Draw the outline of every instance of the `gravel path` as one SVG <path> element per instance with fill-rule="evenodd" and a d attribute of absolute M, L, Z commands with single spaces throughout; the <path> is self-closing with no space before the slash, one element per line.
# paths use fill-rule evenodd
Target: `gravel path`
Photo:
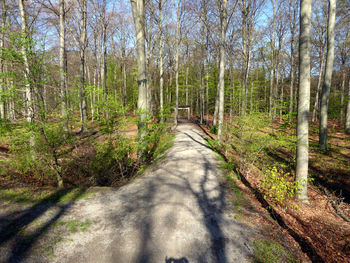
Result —
<path fill-rule="evenodd" d="M 27 262 L 67 262 L 119 262 L 123 263 L 132 262 L 160 262 L 173 263 L 202 262 L 248 262 L 252 252 L 250 246 L 250 237 L 254 231 L 235 219 L 232 207 L 226 199 L 224 192 L 219 182 L 221 173 L 218 167 L 218 161 L 215 154 L 207 147 L 200 131 L 190 124 L 180 124 L 177 129 L 177 133 L 173 147 L 167 153 L 166 158 L 147 171 L 144 176 L 125 186 L 115 190 L 109 190 L 94 196 L 77 201 L 61 213 L 60 220 L 67 221 L 76 219 L 80 221 L 88 220 L 90 224 L 85 230 L 72 233 L 66 238 L 50 245 L 51 255 L 43 257 L 26 252 L 18 257 L 13 253 L 12 259 L 4 262 L 17 262 L 21 260 Z M 55 217 L 58 208 L 53 208 L 46 212 L 46 218 Z"/>

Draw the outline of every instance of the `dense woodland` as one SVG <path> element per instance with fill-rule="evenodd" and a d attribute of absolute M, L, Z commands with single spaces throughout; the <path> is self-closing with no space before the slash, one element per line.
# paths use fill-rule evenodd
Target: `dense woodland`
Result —
<path fill-rule="evenodd" d="M 308 202 L 308 182 L 319 189 L 336 203 L 335 208 L 344 220 L 349 221 L 349 208 L 339 208 L 344 199 L 348 203 L 350 196 L 349 140 L 350 126 L 350 2 L 346 0 L 300 0 L 39 0 L 1 0 L 0 67 L 0 154 L 1 184 L 5 187 L 19 182 L 28 185 L 67 187 L 71 186 L 120 185 L 166 149 L 171 137 L 171 127 L 177 124 L 179 118 L 188 116 L 180 107 L 190 107 L 190 117 L 217 140 L 209 142 L 218 151 L 222 152 L 239 173 L 251 172 L 250 166 L 258 167 L 265 174 L 257 185 L 275 203 L 282 206 L 287 198 Z M 283 189 L 276 194 L 274 184 Z M 334 170 L 332 164 L 341 170 Z"/>

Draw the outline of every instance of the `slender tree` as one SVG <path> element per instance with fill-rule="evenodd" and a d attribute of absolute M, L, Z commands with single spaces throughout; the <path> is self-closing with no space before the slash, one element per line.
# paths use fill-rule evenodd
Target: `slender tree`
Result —
<path fill-rule="evenodd" d="M 159 93 L 160 101 L 160 110 L 161 122 L 165 121 L 164 120 L 164 96 L 163 92 L 164 86 L 164 75 L 163 70 L 164 72 L 163 63 L 163 33 L 162 18 L 163 0 L 159 0 L 158 5 L 159 18 L 158 18 L 159 46 L 159 78 L 160 76 L 159 85 L 159 89 L 160 95 Z"/>
<path fill-rule="evenodd" d="M 224 117 L 224 92 L 225 84 L 224 80 L 225 74 L 225 54 L 226 38 L 227 22 L 228 24 L 227 17 L 227 5 L 228 1 L 226 0 L 217 0 L 220 12 L 220 56 L 219 79 L 219 110 L 218 133 L 218 140 L 220 144 L 222 141 L 222 132 Z"/>
<path fill-rule="evenodd" d="M 79 93 L 81 121 L 81 133 L 84 133 L 86 127 L 87 111 L 87 107 L 85 89 L 85 68 L 86 58 L 87 32 L 86 28 L 87 26 L 87 0 L 81 0 L 79 1 L 80 7 L 80 36 L 79 40 L 80 54 L 80 88 Z"/>
<path fill-rule="evenodd" d="M 60 80 L 61 102 L 61 113 L 63 121 L 63 127 L 65 131 L 68 131 L 68 127 L 67 106 L 67 88 L 66 77 L 67 73 L 66 62 L 66 58 L 65 37 L 65 0 L 60 0 L 59 3 L 59 10 L 60 32 L 59 30 L 60 46 L 59 63 L 60 71 Z"/>
<path fill-rule="evenodd" d="M 180 25 L 182 13 L 182 0 L 178 0 L 177 3 L 177 18 L 176 27 L 175 46 L 175 83 L 176 87 L 175 110 L 174 124 L 177 125 L 178 117 L 179 96 L 179 62 L 180 42 Z"/>
<path fill-rule="evenodd" d="M 0 47 L 0 73 L 1 75 L 5 73 L 5 65 L 4 60 L 2 57 L 3 50 L 5 46 L 5 34 L 6 18 L 7 14 L 6 5 L 6 0 L 2 0 L 1 3 L 1 18 Z M 5 98 L 1 97 L 5 89 L 4 81 L 4 77 L 3 76 L 0 82 L 0 119 L 4 119 L 6 118 L 5 113 L 5 105 L 4 100 Z"/>
<path fill-rule="evenodd" d="M 144 0 L 130 0 L 132 8 L 133 17 L 135 25 L 136 30 L 137 52 L 137 57 L 138 75 L 137 79 L 138 85 L 138 100 L 137 104 L 138 110 L 138 138 L 141 145 L 144 143 L 144 138 L 147 132 L 147 84 L 146 61 L 145 36 L 145 21 Z M 139 159 L 142 155 L 142 152 L 139 151 Z"/>
<path fill-rule="evenodd" d="M 345 132 L 348 134 L 350 134 L 350 78 L 349 78 L 347 100 L 346 112 L 345 125 Z"/>
<path fill-rule="evenodd" d="M 293 107 L 293 95 L 294 91 L 295 73 L 295 64 L 294 60 L 295 54 L 294 48 L 295 42 L 296 25 L 297 5 L 297 0 L 289 0 L 289 9 L 290 29 L 291 34 L 290 53 L 291 51 L 290 62 L 291 66 L 290 77 L 291 81 L 290 82 L 289 111 L 289 121 L 293 120 L 292 119 Z"/>
<path fill-rule="evenodd" d="M 299 201 L 308 201 L 307 191 L 308 169 L 308 164 L 309 156 L 308 158 L 309 120 L 310 94 L 310 48 L 311 44 L 310 40 L 311 22 L 311 12 L 312 0 L 300 0 L 300 25 L 299 48 L 299 71 L 298 104 L 297 129 L 297 146 L 296 169 L 296 178 L 299 188 L 296 196 Z"/>
<path fill-rule="evenodd" d="M 334 45 L 335 27 L 336 5 L 336 0 L 329 0 L 328 11 L 328 15 L 327 38 L 327 50 L 326 65 L 323 86 L 322 91 L 320 111 L 320 117 L 319 138 L 320 150 L 328 150 L 328 110 L 329 98 L 333 68 L 334 56 Z"/>
<path fill-rule="evenodd" d="M 30 68 L 28 58 L 28 49 L 31 44 L 30 41 L 25 41 L 24 42 L 21 48 L 21 52 L 23 57 L 24 65 L 25 90 L 26 117 L 28 122 L 33 122 L 34 120 L 34 106 L 32 98 L 33 93 L 30 78 Z M 23 0 L 18 0 L 18 4 L 20 12 L 21 20 L 21 30 L 23 40 L 27 40 L 31 37 L 28 31 L 27 21 L 27 17 L 25 13 L 24 2 Z"/>

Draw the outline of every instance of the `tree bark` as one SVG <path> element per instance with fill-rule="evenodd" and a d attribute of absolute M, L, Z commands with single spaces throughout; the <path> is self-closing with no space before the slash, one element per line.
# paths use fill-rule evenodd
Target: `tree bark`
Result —
<path fill-rule="evenodd" d="M 290 60 L 291 68 L 290 76 L 291 80 L 290 84 L 289 109 L 289 116 L 288 118 L 290 122 L 292 121 L 293 105 L 294 82 L 294 77 L 295 79 L 294 72 L 294 52 L 295 31 L 296 23 L 297 4 L 297 0 L 294 0 L 294 3 L 293 10 L 291 2 L 292 0 L 289 1 L 290 10 L 292 9 L 290 12 L 290 18 L 291 42 L 290 46 L 291 52 L 291 56 Z"/>
<path fill-rule="evenodd" d="M 277 4 L 277 0 L 273 0 L 273 24 L 271 42 L 271 54 L 270 83 L 270 88 L 269 107 L 269 117 L 273 117 L 276 115 L 272 113 L 274 112 L 275 113 L 276 108 L 275 110 L 274 91 L 274 82 L 275 62 L 275 36 L 276 20 Z"/>
<path fill-rule="evenodd" d="M 346 110 L 345 127 L 345 133 L 350 134 L 350 76 L 349 78 L 348 88 L 347 105 Z"/>
<path fill-rule="evenodd" d="M 65 38 L 65 0 L 60 0 L 59 5 L 59 11 L 60 31 L 60 35 L 59 33 L 60 41 L 59 65 L 60 69 L 60 80 L 61 102 L 61 117 L 63 121 L 63 128 L 67 133 L 68 131 L 68 126 L 67 105 L 67 96 L 66 92 L 67 88 L 66 77 L 67 73 L 66 68 L 66 63 L 65 58 L 66 60 Z"/>
<path fill-rule="evenodd" d="M 136 29 L 137 53 L 138 75 L 138 104 L 137 102 L 138 110 L 138 139 L 141 146 L 144 144 L 144 139 L 147 133 L 147 84 L 146 61 L 145 38 L 145 26 L 144 22 L 145 18 L 144 5 L 144 0 L 131 0 L 132 9 L 133 17 Z M 142 155 L 142 152 L 140 150 L 138 155 L 139 159 Z"/>
<path fill-rule="evenodd" d="M 181 14 L 180 10 L 181 6 L 181 0 L 179 0 L 177 8 L 177 21 L 176 26 L 175 47 L 176 51 L 175 58 L 175 73 L 176 93 L 175 109 L 174 124 L 177 125 L 178 117 L 179 96 L 179 82 L 178 77 L 179 79 L 179 74 L 178 70 L 179 66 L 180 38 L 180 24 Z"/>
<path fill-rule="evenodd" d="M 7 11 L 6 4 L 6 0 L 1 0 L 1 5 L 2 3 L 1 10 L 2 14 L 1 15 L 2 19 L 1 23 L 0 44 L 0 74 L 4 74 L 5 72 L 5 65 L 4 61 L 2 57 L 2 50 L 4 49 L 5 45 L 5 31 L 6 21 Z M 5 101 L 4 103 L 5 98 L 2 95 L 5 90 L 5 77 L 1 76 L 0 87 L 0 119 L 6 119 L 5 110 Z"/>
<path fill-rule="evenodd" d="M 159 83 L 160 99 L 160 118 L 161 122 L 164 122 L 164 90 L 164 76 L 163 70 L 164 72 L 163 65 L 163 43 L 162 16 L 162 10 L 163 4 L 162 0 L 159 0 L 159 8 L 158 6 L 159 12 L 158 26 L 159 36 L 159 73 L 160 79 Z M 186 99 L 188 99 L 188 93 L 185 94 L 187 95 Z M 186 83 L 186 88 L 187 86 L 187 81 Z"/>
<path fill-rule="evenodd" d="M 319 71 L 319 76 L 318 83 L 317 87 L 315 100 L 313 109 L 312 118 L 312 122 L 316 121 L 319 108 L 319 98 L 321 87 L 324 70 L 324 60 L 325 52 L 324 47 L 322 47 L 321 54 L 320 64 Z"/>
<path fill-rule="evenodd" d="M 311 12 L 312 0 L 301 0 L 300 5 L 300 25 L 299 48 L 299 84 L 298 105 L 297 128 L 297 145 L 296 168 L 296 182 L 298 183 L 299 191 L 297 191 L 296 196 L 299 201 L 307 202 L 308 198 L 307 193 L 308 167 L 308 148 L 309 144 L 308 140 L 309 134 L 309 124 L 308 120 L 309 116 L 310 98 L 310 51 L 311 43 L 310 39 L 311 23 Z"/>
<path fill-rule="evenodd" d="M 328 15 L 327 40 L 327 52 L 326 65 L 323 85 L 322 90 L 321 100 L 320 115 L 319 142 L 321 150 L 328 150 L 328 109 L 329 97 L 331 85 L 334 57 L 334 43 L 335 27 L 336 5 L 336 0 L 329 0 Z"/>
<path fill-rule="evenodd" d="M 86 127 L 87 109 L 86 97 L 85 90 L 85 58 L 86 42 L 87 38 L 86 31 L 86 27 L 87 5 L 87 0 L 80 0 L 81 15 L 80 20 L 80 40 L 79 38 L 80 44 L 80 83 L 81 86 L 79 92 L 81 119 L 81 129 L 80 133 L 84 132 Z"/>
<path fill-rule="evenodd" d="M 225 50 L 226 40 L 227 18 L 227 0 L 218 0 L 220 9 L 220 29 L 221 33 L 220 38 L 220 57 L 219 80 L 219 111 L 218 134 L 218 141 L 221 145 L 222 141 L 222 133 L 224 117 L 224 90 L 225 84 L 224 80 L 225 72 Z"/>
<path fill-rule="evenodd" d="M 28 46 L 27 41 L 25 41 L 21 48 L 21 52 L 23 57 L 24 65 L 25 88 L 25 94 L 26 114 L 26 118 L 28 122 L 33 122 L 34 120 L 34 107 L 32 99 L 32 88 L 30 84 L 30 69 L 29 65 L 27 52 Z M 27 21 L 25 13 L 23 0 L 18 0 L 19 10 L 20 10 L 21 22 L 21 30 L 22 36 L 25 40 L 26 39 L 28 38 L 28 34 Z"/>
<path fill-rule="evenodd" d="M 344 101 L 345 85 L 345 79 L 346 77 L 345 70 L 343 67 L 342 78 L 341 90 L 340 97 L 340 119 L 341 123 L 343 123 L 344 117 Z"/>

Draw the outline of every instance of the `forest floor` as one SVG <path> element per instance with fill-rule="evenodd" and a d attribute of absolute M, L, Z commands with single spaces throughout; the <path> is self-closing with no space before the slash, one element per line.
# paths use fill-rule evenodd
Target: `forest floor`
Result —
<path fill-rule="evenodd" d="M 120 188 L 110 188 L 70 189 L 58 192 L 35 204 L 15 204 L 11 202 L 1 202 L 0 223 L 0 262 L 165 262 L 251 262 L 254 252 L 254 242 L 263 240 L 262 232 L 267 233 L 266 226 L 256 223 L 259 219 L 267 221 L 237 189 L 232 179 L 227 183 L 224 170 L 219 168 L 221 164 L 216 155 L 206 144 L 202 134 L 192 123 L 179 124 L 173 147 L 168 150 L 165 156 L 151 167 L 139 178 Z M 287 252 L 279 251 L 280 257 L 290 257 L 293 247 Z"/>
<path fill-rule="evenodd" d="M 293 135 L 296 127 L 284 127 L 285 123 L 275 120 L 270 128 L 265 130 L 264 134 L 261 129 L 256 129 L 249 139 L 254 145 L 254 135 L 258 134 L 269 135 L 265 139 L 273 140 L 281 138 L 292 141 L 292 147 L 284 146 L 273 149 L 267 148 L 259 151 L 254 158 L 254 165 L 248 164 L 249 169 L 240 168 L 241 180 L 236 181 L 239 189 L 255 202 L 255 207 L 262 213 L 267 213 L 272 220 L 276 223 L 272 232 L 272 237 L 280 233 L 293 244 L 298 247 L 300 252 L 310 260 L 314 262 L 350 262 L 350 223 L 343 219 L 341 214 L 350 219 L 350 136 L 343 133 L 342 126 L 338 121 L 330 120 L 329 127 L 329 151 L 321 152 L 318 147 L 318 127 L 317 123 L 310 125 L 310 161 L 309 174 L 312 179 L 308 189 L 309 204 L 300 204 L 292 199 L 283 201 L 283 205 L 276 203 L 274 199 L 267 197 L 263 187 L 262 182 L 266 176 L 266 170 L 272 167 L 278 167 L 278 171 L 283 171 L 290 178 L 294 178 L 295 160 L 295 146 Z M 237 134 L 234 129 L 231 135 L 226 136 L 226 148 L 215 147 L 233 167 L 241 167 L 245 161 L 236 148 L 229 145 L 245 144 L 244 139 L 240 138 L 240 130 Z M 205 125 L 200 125 L 203 131 L 212 139 L 216 139 L 216 135 L 211 133 Z M 247 131 L 248 134 L 253 131 Z"/>

